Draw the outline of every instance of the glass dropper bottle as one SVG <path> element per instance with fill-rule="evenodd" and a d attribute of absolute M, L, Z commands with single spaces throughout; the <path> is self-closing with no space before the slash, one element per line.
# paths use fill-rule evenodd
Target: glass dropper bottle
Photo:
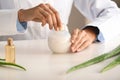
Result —
<path fill-rule="evenodd" d="M 13 39 L 12 38 L 8 38 L 7 43 L 7 45 L 5 47 L 5 56 L 6 62 L 15 63 L 15 47 L 13 43 Z"/>

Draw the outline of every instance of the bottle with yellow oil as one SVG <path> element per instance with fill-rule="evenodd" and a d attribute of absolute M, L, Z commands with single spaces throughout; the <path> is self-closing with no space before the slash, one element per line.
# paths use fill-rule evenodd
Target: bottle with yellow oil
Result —
<path fill-rule="evenodd" d="M 13 43 L 13 39 L 12 38 L 8 38 L 7 43 L 7 45 L 5 45 L 5 56 L 6 62 L 15 63 L 15 47 Z"/>

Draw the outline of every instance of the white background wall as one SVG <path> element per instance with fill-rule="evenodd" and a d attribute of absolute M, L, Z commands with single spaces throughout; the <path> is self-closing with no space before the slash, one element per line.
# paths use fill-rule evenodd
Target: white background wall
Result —
<path fill-rule="evenodd" d="M 81 14 L 74 6 L 74 4 L 72 8 L 72 9 L 69 20 L 68 25 L 70 31 L 71 33 L 73 29 L 80 27 L 85 25 L 87 21 L 87 19 L 82 15 Z"/>

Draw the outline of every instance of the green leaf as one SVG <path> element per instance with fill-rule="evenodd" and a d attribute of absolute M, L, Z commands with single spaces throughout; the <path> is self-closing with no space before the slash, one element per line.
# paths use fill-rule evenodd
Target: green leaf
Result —
<path fill-rule="evenodd" d="M 0 57 L 0 61 L 5 61 L 5 59 L 1 59 Z"/>
<path fill-rule="evenodd" d="M 68 69 L 67 72 L 68 73 L 69 73 L 76 70 L 86 67 L 87 67 L 94 64 L 98 63 L 107 59 L 117 55 L 120 54 L 120 45 L 118 46 L 114 49 L 111 51 L 107 53 L 105 53 L 99 56 L 89 60 L 85 62 L 72 67 L 73 68 Z"/>
<path fill-rule="evenodd" d="M 0 65 L 4 65 L 13 66 L 17 67 L 26 71 L 27 70 L 23 67 L 17 64 L 5 62 L 0 62 Z"/>
<path fill-rule="evenodd" d="M 120 64 L 120 56 L 118 57 L 105 67 L 100 71 L 101 73 L 109 70 L 115 67 Z"/>

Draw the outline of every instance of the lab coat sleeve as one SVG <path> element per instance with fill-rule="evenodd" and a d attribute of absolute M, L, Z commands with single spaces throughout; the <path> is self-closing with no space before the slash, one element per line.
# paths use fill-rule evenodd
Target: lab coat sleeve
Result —
<path fill-rule="evenodd" d="M 120 26 L 120 10 L 114 2 L 110 0 L 75 0 L 75 5 L 78 10 L 86 17 L 90 20 L 91 20 L 91 23 L 88 24 L 84 27 L 89 26 L 95 26 L 100 30 L 98 31 L 102 33 L 99 34 L 102 34 L 106 42 L 107 41 L 111 39 L 120 34 L 119 28 Z M 101 38 L 101 35 L 100 36 Z"/>
<path fill-rule="evenodd" d="M 26 31 L 27 27 L 27 22 L 19 22 L 19 20 L 17 20 L 17 31 L 21 33 L 24 33 Z"/>
<path fill-rule="evenodd" d="M 17 16 L 17 11 L 13 9 L 9 10 L 0 10 L 0 35 L 12 35 L 17 34 L 16 22 Z"/>

